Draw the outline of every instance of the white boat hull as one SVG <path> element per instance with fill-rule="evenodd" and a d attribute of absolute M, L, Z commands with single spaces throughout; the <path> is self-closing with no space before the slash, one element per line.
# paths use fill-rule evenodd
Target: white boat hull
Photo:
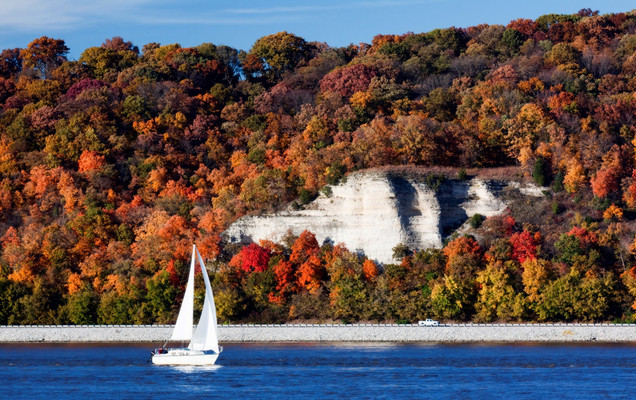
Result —
<path fill-rule="evenodd" d="M 152 359 L 152 363 L 158 365 L 198 365 L 202 366 L 207 365 L 214 365 L 219 355 L 218 353 L 208 353 L 201 351 L 182 349 L 170 350 L 166 353 L 160 354 L 153 354 Z"/>

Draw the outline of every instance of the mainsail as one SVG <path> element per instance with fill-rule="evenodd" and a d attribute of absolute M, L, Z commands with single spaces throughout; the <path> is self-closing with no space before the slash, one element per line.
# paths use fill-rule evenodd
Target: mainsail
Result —
<path fill-rule="evenodd" d="M 202 275 L 203 275 L 205 286 L 205 296 L 203 308 L 199 322 L 194 332 L 189 348 L 195 350 L 211 350 L 219 354 L 219 349 L 217 333 L 217 322 L 216 311 L 213 294 L 208 275 L 201 256 L 196 248 L 193 249 L 201 266 Z"/>
<path fill-rule="evenodd" d="M 194 298 L 194 296 L 195 257 L 196 247 L 193 245 L 191 264 L 183 300 L 170 341 L 188 341 L 192 339 L 193 331 Z M 201 270 L 206 270 L 203 266 Z"/>

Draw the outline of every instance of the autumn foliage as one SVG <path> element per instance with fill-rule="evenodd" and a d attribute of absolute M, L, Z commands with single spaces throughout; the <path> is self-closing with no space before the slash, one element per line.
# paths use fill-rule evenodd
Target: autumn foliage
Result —
<path fill-rule="evenodd" d="M 239 253 L 234 256 L 229 264 L 246 272 L 253 272 L 251 271 L 261 272 L 267 269 L 270 256 L 270 252 L 266 249 L 254 243 L 244 247 Z"/>
<path fill-rule="evenodd" d="M 209 264 L 222 321 L 284 321 L 297 319 L 412 320 L 430 315 L 456 320 L 593 320 L 614 319 L 633 320 L 633 225 L 636 202 L 636 130 L 634 126 L 636 63 L 633 12 L 600 15 L 588 9 L 575 14 L 553 14 L 511 21 L 508 25 L 483 25 L 369 38 L 371 43 L 334 48 L 283 31 L 262 37 L 246 52 L 208 42 L 192 47 L 149 43 L 139 47 L 117 36 L 82 51 L 78 60 L 67 60 L 68 48 L 63 39 L 40 37 L 23 48 L 5 49 L 0 54 L 0 323 L 173 323 L 192 243 L 196 243 Z M 444 249 L 414 249 L 396 265 L 383 265 L 337 245 L 322 243 L 309 231 L 286 237 L 285 243 L 228 244 L 222 233 L 238 218 L 292 207 L 301 208 L 356 169 L 404 167 L 460 169 L 474 171 L 498 167 L 516 170 L 508 178 L 541 181 L 545 192 L 534 201 L 510 207 L 504 217 L 490 217 L 468 237 L 443 231 Z"/>
<path fill-rule="evenodd" d="M 538 252 L 538 247 L 541 240 L 541 236 L 539 232 L 533 233 L 526 230 L 522 232 L 514 233 L 510 238 L 510 243 L 512 247 L 512 258 L 522 264 L 526 259 L 536 259 Z"/>

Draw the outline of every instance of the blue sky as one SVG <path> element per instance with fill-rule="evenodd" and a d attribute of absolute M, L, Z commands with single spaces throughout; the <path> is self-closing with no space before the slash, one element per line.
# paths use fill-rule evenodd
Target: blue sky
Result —
<path fill-rule="evenodd" d="M 325 42 L 332 46 L 344 46 L 351 43 L 370 42 L 376 34 L 401 34 L 407 32 L 423 32 L 452 26 L 465 27 L 481 23 L 504 24 L 515 18 L 534 18 L 547 13 L 574 13 L 584 7 L 605 13 L 630 11 L 636 7 L 633 0 L 533 0 L 526 1 L 506 0 L 298 0 L 245 0 L 227 1 L 205 0 L 0 0 L 0 49 L 26 46 L 30 41 L 43 35 L 64 39 L 71 50 L 69 58 L 76 59 L 86 47 L 99 46 L 107 37 L 120 36 L 140 47 L 149 42 L 158 42 L 162 44 L 179 43 L 185 47 L 207 42 L 248 50 L 259 37 L 285 30 L 300 36 L 309 41 Z"/>

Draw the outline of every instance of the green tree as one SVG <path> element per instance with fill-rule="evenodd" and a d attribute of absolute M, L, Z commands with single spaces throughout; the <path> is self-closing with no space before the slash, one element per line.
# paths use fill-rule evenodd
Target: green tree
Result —
<path fill-rule="evenodd" d="M 454 119 L 457 106 L 453 95 L 447 90 L 443 88 L 436 88 L 430 92 L 429 96 L 426 101 L 426 110 L 430 115 L 435 117 L 438 120 L 442 122 L 452 121 Z"/>
<path fill-rule="evenodd" d="M 114 80 L 118 72 L 133 66 L 138 61 L 138 54 L 131 50 L 106 48 L 102 47 L 92 47 L 85 50 L 80 56 L 79 61 L 89 67 L 93 72 L 96 78 L 110 80 Z"/>
<path fill-rule="evenodd" d="M 154 320 L 159 323 L 170 323 L 174 321 L 173 313 L 175 302 L 177 295 L 177 288 L 171 284 L 167 270 L 162 270 L 149 279 L 146 284 L 147 293 L 146 296 L 146 305 Z"/>
<path fill-rule="evenodd" d="M 570 264 L 574 263 L 577 256 L 584 256 L 584 251 L 581 240 L 577 235 L 562 234 L 554 245 L 559 254 L 557 260 Z"/>
<path fill-rule="evenodd" d="M 244 312 L 246 311 L 247 305 L 242 294 L 236 288 L 226 288 L 215 292 L 215 302 L 217 309 L 217 315 L 220 322 L 229 322 L 236 321 L 243 316 Z"/>
<path fill-rule="evenodd" d="M 412 254 L 412 250 L 406 245 L 402 243 L 398 244 L 392 248 L 393 259 L 396 260 L 401 260 L 405 257 L 409 256 Z"/>
<path fill-rule="evenodd" d="M 302 61 L 308 58 L 310 53 L 311 47 L 304 39 L 293 34 L 285 31 L 262 37 L 256 41 L 250 51 L 250 53 L 262 59 L 266 64 L 268 68 L 276 79 L 280 77 L 283 72 L 292 70 Z"/>
<path fill-rule="evenodd" d="M 77 325 L 82 325 L 93 324 L 97 322 L 97 311 L 99 302 L 99 298 L 90 285 L 85 285 L 85 287 L 80 291 L 69 296 L 66 304 L 61 311 L 62 317 L 63 320 L 67 320 L 71 323 Z"/>
<path fill-rule="evenodd" d="M 538 157 L 535 162 L 534 165 L 532 176 L 536 184 L 540 186 L 545 186 L 547 182 L 546 176 L 547 172 L 547 166 L 545 161 L 543 157 Z"/>
<path fill-rule="evenodd" d="M 551 63 L 556 65 L 563 64 L 573 64 L 578 65 L 580 58 L 580 52 L 575 48 L 571 45 L 567 43 L 558 43 L 552 47 L 551 51 L 546 55 L 546 60 Z"/>
<path fill-rule="evenodd" d="M 614 279 L 610 272 L 601 276 L 593 274 L 584 277 L 578 269 L 574 268 L 568 274 L 552 282 L 546 289 L 537 305 L 537 312 L 540 320 L 566 321 L 576 320 L 581 321 L 596 321 L 606 319 L 611 316 L 607 314 L 613 306 Z"/>
<path fill-rule="evenodd" d="M 334 317 L 343 320 L 357 320 L 364 319 L 369 296 L 367 285 L 364 278 L 361 260 L 354 254 L 346 251 L 336 257 L 331 264 L 328 269 L 330 277 L 329 294 L 331 308 Z"/>
<path fill-rule="evenodd" d="M 276 287 L 276 281 L 275 276 L 272 270 L 270 269 L 260 272 L 252 272 L 247 278 L 243 286 L 246 294 L 257 312 L 261 312 L 269 306 L 269 293 L 272 293 Z"/>
<path fill-rule="evenodd" d="M 509 54 L 516 54 L 521 46 L 525 40 L 524 36 L 518 31 L 514 29 L 509 28 L 504 31 L 502 39 L 502 43 L 509 49 Z"/>
<path fill-rule="evenodd" d="M 97 309 L 97 323 L 102 324 L 130 324 L 134 319 L 133 311 L 139 307 L 139 303 L 129 294 L 119 294 L 115 292 L 109 292 L 101 295 Z"/>
<path fill-rule="evenodd" d="M 432 307 L 436 317 L 443 319 L 464 320 L 471 316 L 474 310 L 473 306 L 474 302 L 475 290 L 473 285 L 464 281 L 458 280 L 449 276 L 445 276 L 443 282 L 437 284 L 433 287 L 431 295 Z"/>
<path fill-rule="evenodd" d="M 14 323 L 20 323 L 19 316 L 17 308 L 19 299 L 28 293 L 27 288 L 20 284 L 14 282 L 3 277 L 0 277 L 0 324 L 5 325 L 11 325 Z"/>
<path fill-rule="evenodd" d="M 53 287 L 47 283 L 43 277 L 37 277 L 32 288 L 30 294 L 20 298 L 15 309 L 19 312 L 19 318 L 15 319 L 21 324 L 54 324 L 58 323 L 57 314 L 58 309 L 62 300 L 60 293 Z"/>

